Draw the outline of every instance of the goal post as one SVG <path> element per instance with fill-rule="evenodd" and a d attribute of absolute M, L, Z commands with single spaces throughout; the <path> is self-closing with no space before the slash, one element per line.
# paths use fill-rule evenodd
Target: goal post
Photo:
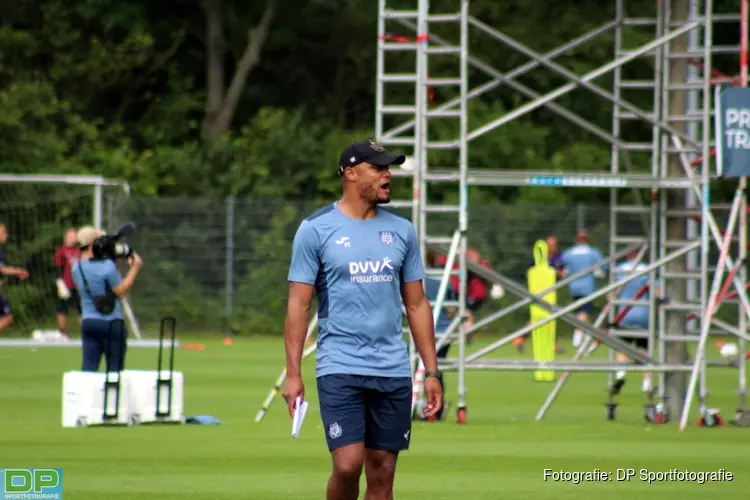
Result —
<path fill-rule="evenodd" d="M 6 266 L 26 268 L 30 277 L 24 281 L 14 277 L 2 277 L 3 282 L 0 286 L 0 294 L 8 301 L 15 320 L 1 335 L 30 335 L 35 331 L 56 331 L 57 297 L 55 286 L 57 272 L 54 263 L 55 250 L 62 244 L 64 233 L 69 228 L 90 224 L 106 230 L 111 229 L 112 222 L 106 220 L 111 210 L 107 210 L 105 200 L 125 202 L 131 192 L 128 182 L 96 176 L 49 175 L 0 174 L 0 223 L 5 224 L 9 239 L 3 247 Z M 132 333 L 138 339 L 142 339 L 140 328 L 128 301 L 123 299 L 123 308 Z M 72 316 L 68 325 L 76 325 L 78 320 Z M 70 332 L 78 329 L 69 327 Z"/>
<path fill-rule="evenodd" d="M 130 187 L 128 183 L 124 181 L 108 179 L 101 176 L 44 175 L 0 174 L 0 184 L 22 184 L 33 185 L 35 184 L 46 185 L 88 186 L 91 191 L 92 198 L 91 223 L 96 227 L 103 227 L 104 222 L 104 192 L 106 187 L 115 188 L 127 197 L 130 193 Z"/>

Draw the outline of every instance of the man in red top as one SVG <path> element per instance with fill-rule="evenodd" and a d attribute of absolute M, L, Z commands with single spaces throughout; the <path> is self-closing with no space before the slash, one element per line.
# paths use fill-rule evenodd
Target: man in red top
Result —
<path fill-rule="evenodd" d="M 64 244 L 56 250 L 54 260 L 57 271 L 57 275 L 56 286 L 59 299 L 58 303 L 57 312 L 58 328 L 61 333 L 66 334 L 66 320 L 69 313 L 69 305 L 74 305 L 80 316 L 81 310 L 79 295 L 72 277 L 72 267 L 80 258 L 80 249 L 77 244 L 77 233 L 75 228 L 69 228 L 64 235 Z"/>
<path fill-rule="evenodd" d="M 467 319 L 465 323 L 466 328 L 470 327 L 473 323 L 474 317 L 473 313 L 479 309 L 487 299 L 488 295 L 488 283 L 476 274 L 467 271 L 466 311 Z M 471 248 L 466 251 L 467 261 L 477 263 L 483 267 L 491 269 L 490 263 L 486 259 L 481 259 L 477 250 Z M 460 280 L 459 276 L 451 276 L 451 282 L 452 288 L 457 296 L 460 286 Z M 441 254 L 437 260 L 437 266 L 446 266 L 447 258 Z M 459 265 L 457 257 L 454 266 L 454 270 L 458 270 Z"/>

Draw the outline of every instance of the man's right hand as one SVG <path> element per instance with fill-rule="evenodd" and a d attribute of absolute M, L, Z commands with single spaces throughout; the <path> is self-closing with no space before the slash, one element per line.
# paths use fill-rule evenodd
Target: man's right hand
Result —
<path fill-rule="evenodd" d="M 133 251 L 132 254 L 128 260 L 130 266 L 133 267 L 137 269 L 141 268 L 143 264 L 142 260 L 137 252 Z"/>
<path fill-rule="evenodd" d="M 294 408 L 297 397 L 300 396 L 304 399 L 304 384 L 301 376 L 297 376 L 293 377 L 287 377 L 283 393 L 283 395 L 287 402 L 290 417 L 293 417 L 295 408 Z"/>

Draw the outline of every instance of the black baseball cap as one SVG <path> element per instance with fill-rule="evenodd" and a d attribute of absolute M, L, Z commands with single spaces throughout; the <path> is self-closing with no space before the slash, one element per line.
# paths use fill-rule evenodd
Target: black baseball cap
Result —
<path fill-rule="evenodd" d="M 405 161 L 405 156 L 388 152 L 378 143 L 374 140 L 370 139 L 366 139 L 351 144 L 345 148 L 340 157 L 338 170 L 339 175 L 343 175 L 344 169 L 348 167 L 353 167 L 361 163 L 366 162 L 381 167 L 386 167 L 390 165 L 402 165 Z"/>

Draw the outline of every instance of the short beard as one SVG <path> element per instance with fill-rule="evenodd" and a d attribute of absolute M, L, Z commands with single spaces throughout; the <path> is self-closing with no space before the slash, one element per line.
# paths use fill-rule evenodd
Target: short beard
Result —
<path fill-rule="evenodd" d="M 364 200 L 366 200 L 370 205 L 375 206 L 381 204 L 388 204 L 391 200 L 389 195 L 384 199 L 379 198 L 378 195 L 379 187 L 372 187 L 370 184 L 365 186 L 361 186 L 359 190 L 360 197 Z"/>

